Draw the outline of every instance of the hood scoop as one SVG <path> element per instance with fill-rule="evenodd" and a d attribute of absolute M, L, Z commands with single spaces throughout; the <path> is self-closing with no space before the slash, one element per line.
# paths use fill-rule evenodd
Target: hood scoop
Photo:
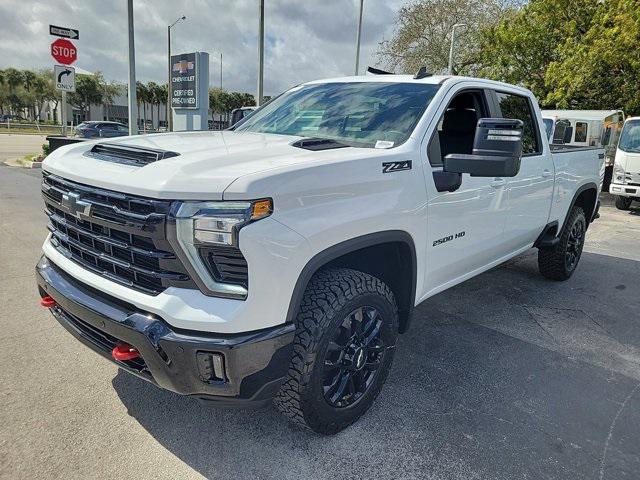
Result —
<path fill-rule="evenodd" d="M 103 143 L 97 143 L 92 149 L 85 153 L 85 155 L 102 160 L 117 163 L 138 166 L 143 166 L 161 160 L 173 157 L 179 156 L 179 153 L 169 151 L 152 149 L 143 147 L 127 145 Z"/>

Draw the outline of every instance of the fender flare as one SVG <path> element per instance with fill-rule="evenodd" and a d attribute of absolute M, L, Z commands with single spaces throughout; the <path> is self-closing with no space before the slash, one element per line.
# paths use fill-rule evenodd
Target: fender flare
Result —
<path fill-rule="evenodd" d="M 584 191 L 591 190 L 595 190 L 596 194 L 595 200 L 592 212 L 595 211 L 598 200 L 598 186 L 592 182 L 581 185 L 575 192 L 571 202 L 563 220 L 562 228 L 557 231 L 557 236 L 560 236 L 565 227 L 568 220 L 569 214 L 575 205 L 578 198 Z M 591 218 L 587 218 L 587 229 L 590 223 Z"/>
<path fill-rule="evenodd" d="M 401 323 L 405 328 L 400 331 L 405 331 L 409 324 L 415 301 L 417 278 L 417 263 L 415 245 L 412 237 L 408 232 L 401 230 L 391 230 L 367 234 L 338 243 L 319 252 L 308 261 L 299 275 L 294 287 L 287 313 L 286 323 L 294 323 L 300 305 L 307 286 L 313 275 L 330 262 L 346 254 L 365 248 L 387 243 L 401 243 L 406 245 L 411 253 L 411 270 L 412 274 L 411 283 L 410 300 L 405 319 Z"/>

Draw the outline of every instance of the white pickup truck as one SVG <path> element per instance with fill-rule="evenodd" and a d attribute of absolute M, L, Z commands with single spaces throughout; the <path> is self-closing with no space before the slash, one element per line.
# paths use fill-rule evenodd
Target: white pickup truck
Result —
<path fill-rule="evenodd" d="M 298 86 L 269 102 L 231 130 L 220 132 L 185 132 L 129 137 L 69 145 L 56 150 L 44 161 L 42 189 L 50 231 L 36 270 L 41 302 L 74 337 L 125 370 L 166 389 L 222 405 L 258 406 L 274 402 L 293 421 L 327 435 L 341 430 L 365 413 L 381 390 L 391 366 L 398 334 L 409 331 L 413 308 L 430 297 L 536 246 L 541 274 L 553 280 L 566 280 L 575 272 L 590 222 L 596 217 L 604 151 L 590 148 L 551 151 L 535 96 L 521 87 L 474 78 L 420 74 L 415 76 L 383 75 L 315 81 Z"/>

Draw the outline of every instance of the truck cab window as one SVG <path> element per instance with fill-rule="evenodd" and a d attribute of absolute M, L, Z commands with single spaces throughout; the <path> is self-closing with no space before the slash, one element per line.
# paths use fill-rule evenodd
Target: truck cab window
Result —
<path fill-rule="evenodd" d="M 576 122 L 575 136 L 574 141 L 577 142 L 585 142 L 587 141 L 587 137 L 588 125 L 586 122 Z"/>
<path fill-rule="evenodd" d="M 540 143 L 538 137 L 538 128 L 534 113 L 528 98 L 523 96 L 500 92 L 496 92 L 499 105 L 503 118 L 518 119 L 524 122 L 523 131 L 523 155 L 541 153 Z M 558 131 L 558 123 L 555 130 Z"/>
<path fill-rule="evenodd" d="M 450 102 L 438 123 L 437 129 L 430 141 L 428 155 L 431 166 L 441 166 L 445 156 L 452 153 L 461 153 L 468 154 L 472 153 L 476 127 L 478 120 L 487 116 L 483 93 L 479 91 L 464 91 L 456 95 Z"/>

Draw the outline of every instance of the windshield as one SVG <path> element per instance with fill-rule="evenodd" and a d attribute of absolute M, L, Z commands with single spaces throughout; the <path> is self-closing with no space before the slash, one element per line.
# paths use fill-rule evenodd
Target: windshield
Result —
<path fill-rule="evenodd" d="M 553 119 L 549 118 L 543 118 L 543 120 L 547 136 L 547 137 L 550 141 L 551 137 L 554 123 Z"/>
<path fill-rule="evenodd" d="M 626 152 L 640 153 L 640 119 L 627 121 L 624 125 L 619 143 L 619 148 Z"/>
<path fill-rule="evenodd" d="M 338 83 L 312 84 L 292 89 L 257 111 L 238 127 L 236 131 L 242 131 L 330 139 L 354 146 L 375 147 L 378 141 L 386 148 L 396 146 L 406 141 L 438 89 L 438 85 L 410 83 L 346 82 Z"/>

